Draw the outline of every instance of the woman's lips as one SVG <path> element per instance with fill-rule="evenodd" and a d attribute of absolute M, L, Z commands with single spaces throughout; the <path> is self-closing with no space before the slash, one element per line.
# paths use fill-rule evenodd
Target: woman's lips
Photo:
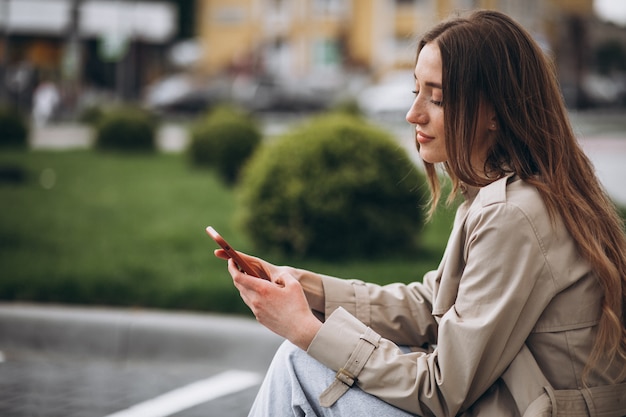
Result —
<path fill-rule="evenodd" d="M 431 141 L 435 139 L 434 137 L 430 136 L 418 131 L 416 135 L 416 140 L 421 144 L 423 144 Z"/>

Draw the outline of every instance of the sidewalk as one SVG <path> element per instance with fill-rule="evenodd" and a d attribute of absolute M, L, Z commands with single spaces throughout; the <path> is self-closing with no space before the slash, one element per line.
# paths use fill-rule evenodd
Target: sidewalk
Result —
<path fill-rule="evenodd" d="M 30 141 L 31 147 L 35 149 L 57 150 L 72 149 L 87 149 L 93 146 L 94 140 L 94 133 L 93 129 L 87 125 L 76 123 L 63 123 L 59 124 L 50 124 L 43 127 L 31 126 Z M 172 123 L 165 123 L 157 129 L 156 138 L 157 148 L 164 152 L 179 152 L 185 149 L 189 140 L 187 131 L 185 127 L 181 125 Z"/>
<path fill-rule="evenodd" d="M 602 114 L 588 113 L 572 113 L 572 122 L 574 130 L 578 136 L 580 144 L 595 166 L 598 177 L 611 196 L 618 204 L 626 206 L 626 187 L 623 187 L 622 179 L 626 177 L 626 166 L 623 162 L 626 158 L 626 119 L 619 113 Z M 84 149 L 91 147 L 94 139 L 92 129 L 84 125 L 67 123 L 46 126 L 42 128 L 33 128 L 30 139 L 31 145 L 34 149 L 60 150 L 69 148 Z M 182 152 L 187 146 L 190 137 L 185 126 L 174 123 L 164 123 L 157 131 L 156 140 L 158 149 L 164 152 Z M 416 164 L 421 165 L 410 127 L 407 123 L 384 125 L 405 149 Z M 282 125 L 280 119 L 269 118 L 262 123 L 266 134 L 279 134 L 285 130 L 293 120 L 284 121 Z"/>
<path fill-rule="evenodd" d="M 150 310 L 75 307 L 47 305 L 0 303 L 0 415 L 4 417 L 71 417 L 105 417 L 126 410 L 124 415 L 145 417 L 173 415 L 177 417 L 246 416 L 261 380 L 281 339 L 257 323 L 254 319 L 210 314 L 154 311 Z M 204 389 L 190 404 L 175 404 L 181 400 L 168 397 L 169 404 L 181 409 L 174 414 L 137 414 L 137 405 L 160 398 L 165 394 L 175 392 L 190 398 L 186 388 L 201 384 Z"/>

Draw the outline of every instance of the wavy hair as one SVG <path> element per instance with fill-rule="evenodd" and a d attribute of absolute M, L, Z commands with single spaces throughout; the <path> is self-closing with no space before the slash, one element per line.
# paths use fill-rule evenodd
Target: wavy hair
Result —
<path fill-rule="evenodd" d="M 623 221 L 595 175 L 594 169 L 575 138 L 559 88 L 555 70 L 551 62 L 527 31 L 508 16 L 495 11 L 476 11 L 465 17 L 457 17 L 439 24 L 423 36 L 418 46 L 418 54 L 427 43 L 435 42 L 441 52 L 445 136 L 448 161 L 443 164 L 453 183 L 449 203 L 457 194 L 462 183 L 480 187 L 511 172 L 538 189 L 553 219 L 560 216 L 583 256 L 592 266 L 604 291 L 597 339 L 587 366 L 587 371 L 603 357 L 611 361 L 617 357 L 626 358 L 626 240 Z M 484 102 L 490 103 L 495 110 L 498 128 L 495 140 L 488 150 L 482 176 L 472 165 L 470 157 L 478 139 L 474 134 L 479 106 Z M 435 165 L 424 162 L 431 192 L 430 213 L 434 212 L 441 195 L 441 188 Z"/>

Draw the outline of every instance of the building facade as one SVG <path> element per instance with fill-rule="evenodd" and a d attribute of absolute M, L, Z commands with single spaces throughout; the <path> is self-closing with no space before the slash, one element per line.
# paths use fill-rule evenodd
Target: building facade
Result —
<path fill-rule="evenodd" d="M 305 80 L 312 84 L 338 84 L 354 74 L 364 74 L 376 81 L 395 71 L 410 69 L 414 64 L 416 43 L 420 34 L 442 19 L 455 13 L 479 8 L 500 10 L 510 15 L 526 27 L 555 60 L 566 95 L 574 105 L 582 98 L 579 88 L 587 72 L 594 40 L 599 37 L 589 28 L 593 24 L 593 0 L 417 0 L 0 0 L 0 76 L 5 82 L 0 90 L 0 99 L 9 94 L 19 99 L 28 95 L 20 84 L 29 68 L 65 80 L 77 80 L 78 86 L 112 91 L 124 99 L 137 99 L 147 85 L 173 71 L 189 71 L 201 79 L 242 74 L 254 77 L 266 75 L 296 83 Z M 192 64 L 186 68 L 172 68 L 168 61 L 172 46 L 181 39 L 192 38 L 196 53 Z M 183 19 L 176 19 L 183 4 Z M 76 50 L 81 54 L 77 65 Z"/>
<path fill-rule="evenodd" d="M 10 101 L 28 109 L 31 95 L 37 84 L 43 81 L 52 81 L 62 88 L 64 100 L 75 101 L 87 90 L 107 91 L 121 99 L 131 99 L 137 96 L 143 84 L 159 76 L 166 66 L 165 52 L 177 33 L 177 9 L 174 3 L 168 3 L 161 0 L 132 0 L 122 1 L 100 0 L 0 0 L 0 101 Z M 70 108 L 77 103 L 67 103 Z"/>
<path fill-rule="evenodd" d="M 441 19 L 455 12 L 480 8 L 501 10 L 515 18 L 534 34 L 540 42 L 551 48 L 560 35 L 555 29 L 561 21 L 556 16 L 566 15 L 587 16 L 591 14 L 592 0 L 527 0 L 523 2 L 512 0 L 198 0 L 197 31 L 202 49 L 202 57 L 198 67 L 201 72 L 211 75 L 231 69 L 265 70 L 277 75 L 299 78 L 316 74 L 326 74 L 345 69 L 364 69 L 376 74 L 410 66 L 414 59 L 416 40 L 419 34 Z"/>

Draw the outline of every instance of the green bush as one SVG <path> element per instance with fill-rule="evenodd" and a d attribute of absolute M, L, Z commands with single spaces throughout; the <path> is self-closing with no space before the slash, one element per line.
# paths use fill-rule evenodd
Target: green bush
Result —
<path fill-rule="evenodd" d="M 255 121 L 248 115 L 243 112 L 231 107 L 222 106 L 216 108 L 205 118 L 199 121 L 191 127 L 190 135 L 191 140 L 189 150 L 190 159 L 194 165 L 214 168 L 220 176 L 226 183 L 231 184 L 235 182 L 244 163 L 250 157 L 261 142 L 262 134 Z"/>
<path fill-rule="evenodd" d="M 104 109 L 99 105 L 90 105 L 83 108 L 80 112 L 78 116 L 78 121 L 86 124 L 92 126 L 97 126 L 100 121 L 105 113 Z"/>
<path fill-rule="evenodd" d="M 28 147 L 28 125 L 26 119 L 20 112 L 9 106 L 0 106 L 0 147 L 4 148 L 25 149 Z"/>
<path fill-rule="evenodd" d="M 253 156 L 243 173 L 238 190 L 239 204 L 236 216 L 238 224 L 256 246 L 265 250 L 276 251 L 287 255 L 328 259 L 339 257 L 356 257 L 405 252 L 415 249 L 419 232 L 423 224 L 422 208 L 425 202 L 424 179 L 403 150 L 386 132 L 366 124 L 363 120 L 345 115 L 334 114 L 323 116 L 286 134 L 272 143 L 264 146 Z"/>
<path fill-rule="evenodd" d="M 156 150 L 156 123 L 154 118 L 147 112 L 138 108 L 132 107 L 125 107 L 112 109 L 102 114 L 96 124 L 96 148 L 103 150 L 129 151 L 136 152 L 150 152 Z"/>
<path fill-rule="evenodd" d="M 331 110 L 331 111 L 339 113 L 353 116 L 358 117 L 363 117 L 363 111 L 359 105 L 357 100 L 353 98 L 347 98 L 338 102 Z"/>

